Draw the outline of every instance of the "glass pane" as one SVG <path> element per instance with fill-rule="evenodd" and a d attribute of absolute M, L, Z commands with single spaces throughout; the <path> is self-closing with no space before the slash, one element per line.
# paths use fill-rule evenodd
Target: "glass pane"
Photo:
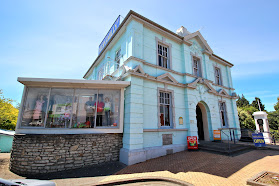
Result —
<path fill-rule="evenodd" d="M 221 115 L 222 123 L 223 126 L 226 126 L 224 113 L 225 112 L 221 111 Z"/>
<path fill-rule="evenodd" d="M 21 126 L 39 127 L 43 127 L 44 126 L 44 122 L 47 106 L 49 92 L 49 88 L 28 88 L 27 91 L 26 99 L 23 108 L 23 115 L 22 119 Z"/>
<path fill-rule="evenodd" d="M 48 111 L 48 115 L 46 125 L 47 128 L 62 128 L 69 127 L 70 122 L 71 118 L 72 109 L 73 105 L 72 105 L 74 90 L 72 89 L 51 89 L 51 93 L 49 103 Z"/>
<path fill-rule="evenodd" d="M 120 90 L 99 90 L 97 105 L 97 110 L 96 126 L 99 127 L 115 127 L 119 125 L 119 121 L 120 103 Z"/>
<path fill-rule="evenodd" d="M 170 109 L 169 105 L 165 105 L 165 126 L 170 126 L 170 119 L 169 114 L 170 116 L 169 111 L 169 107 Z"/>
<path fill-rule="evenodd" d="M 94 128 L 95 124 L 95 105 L 97 98 L 97 90 L 85 89 L 76 89 L 75 94 L 75 96 L 73 106 L 73 113 L 72 128 Z"/>
<path fill-rule="evenodd" d="M 158 56 L 159 60 L 159 66 L 162 66 L 162 57 L 160 56 Z"/>

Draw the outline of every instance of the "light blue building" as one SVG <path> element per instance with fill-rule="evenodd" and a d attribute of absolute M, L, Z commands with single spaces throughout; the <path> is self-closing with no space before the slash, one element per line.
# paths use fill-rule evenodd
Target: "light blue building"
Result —
<path fill-rule="evenodd" d="M 186 150 L 187 146 L 187 136 L 197 136 L 199 140 L 213 141 L 213 130 L 233 131 L 238 139 L 240 138 L 239 123 L 236 105 L 237 97 L 233 87 L 231 75 L 231 63 L 214 54 L 212 50 L 199 31 L 191 33 L 184 27 L 179 28 L 175 33 L 144 17 L 131 10 L 120 24 L 119 16 L 99 47 L 99 55 L 83 77 L 86 80 L 58 79 L 26 78 L 17 78 L 25 86 L 15 135 L 11 166 L 11 170 L 17 173 L 37 173 L 61 171 L 111 161 L 120 161 L 129 165 L 168 154 Z M 54 157 L 47 156 L 49 150 L 56 156 Z M 45 157 L 50 157 L 49 161 L 45 161 Z M 31 155 L 24 150 L 32 151 Z M 45 166 L 35 167 L 44 163 Z M 26 157 L 26 161 L 21 160 Z"/>
<path fill-rule="evenodd" d="M 222 128 L 240 128 L 237 112 L 236 103 L 237 96 L 234 92 L 231 75 L 232 64 L 214 54 L 210 47 L 199 31 L 190 34 L 185 27 L 179 28 L 175 33 L 136 13 L 131 11 L 123 21 L 118 31 L 103 50 L 83 78 L 90 80 L 105 80 L 130 81 L 131 85 L 125 89 L 124 133 L 123 140 L 123 147 L 120 154 L 120 160 L 128 165 L 166 154 L 170 149 L 170 152 L 177 152 L 186 149 L 186 136 L 199 136 L 199 140 L 213 140 L 213 131 Z"/>

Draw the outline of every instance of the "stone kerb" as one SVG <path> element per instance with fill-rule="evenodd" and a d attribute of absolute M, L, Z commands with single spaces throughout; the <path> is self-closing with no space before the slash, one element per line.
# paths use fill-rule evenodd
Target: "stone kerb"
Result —
<path fill-rule="evenodd" d="M 122 147 L 122 138 L 123 134 L 78 134 L 72 135 L 68 134 L 60 135 L 35 135 L 28 134 L 24 135 L 14 135 L 13 149 L 11 155 L 10 170 L 15 173 L 21 175 L 28 175 L 61 171 L 78 168 L 90 165 L 94 165 L 106 162 L 115 161 L 119 161 L 119 152 Z"/>

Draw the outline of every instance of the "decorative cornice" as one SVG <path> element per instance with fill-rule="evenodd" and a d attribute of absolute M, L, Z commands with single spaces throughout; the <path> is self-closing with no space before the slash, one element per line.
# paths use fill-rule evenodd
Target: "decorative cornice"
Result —
<path fill-rule="evenodd" d="M 168 73 L 163 74 L 157 77 L 152 76 L 147 74 L 148 73 L 142 73 L 142 72 L 138 70 L 141 69 L 141 66 L 139 65 L 132 70 L 131 69 L 126 72 L 126 73 L 122 75 L 120 79 L 122 79 L 128 76 L 129 75 L 131 75 L 143 78 L 149 80 L 157 82 L 185 88 L 196 89 L 198 83 L 201 84 L 205 85 L 208 89 L 208 91 L 206 92 L 213 94 L 217 96 L 226 97 L 232 99 L 238 99 L 234 96 L 230 96 L 224 89 L 222 89 L 218 92 L 210 85 L 210 81 L 207 80 L 200 77 L 194 80 L 192 83 L 186 84 L 179 83 L 177 80 Z"/>
<path fill-rule="evenodd" d="M 176 74 L 182 76 L 188 76 L 196 78 L 200 78 L 199 77 L 192 74 L 186 73 L 182 73 L 166 68 L 153 64 L 149 63 L 142 59 L 132 56 L 130 56 L 124 63 L 124 65 L 130 61 L 133 60 L 143 63 L 143 65 L 145 65 L 159 69 Z M 224 86 L 213 83 L 213 81 L 207 79 L 207 81 L 211 83 L 212 85 L 217 86 L 231 90 L 236 90 L 233 88 L 231 88 Z"/>

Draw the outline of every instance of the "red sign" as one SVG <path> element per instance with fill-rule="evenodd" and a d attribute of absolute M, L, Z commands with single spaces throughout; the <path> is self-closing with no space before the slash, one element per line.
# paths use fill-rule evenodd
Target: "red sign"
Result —
<path fill-rule="evenodd" d="M 198 149 L 198 147 L 197 136 L 187 136 L 187 139 L 188 149 Z"/>

